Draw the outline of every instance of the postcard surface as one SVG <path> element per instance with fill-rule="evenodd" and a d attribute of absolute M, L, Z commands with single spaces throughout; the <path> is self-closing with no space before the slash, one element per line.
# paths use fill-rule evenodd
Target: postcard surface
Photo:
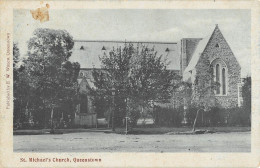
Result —
<path fill-rule="evenodd" d="M 0 150 L 0 167 L 210 167 L 260 167 L 260 145 L 259 70 L 260 57 L 259 52 L 259 1 L 246 1 L 119 1 L 1 1 L 0 68 L 1 79 Z"/>

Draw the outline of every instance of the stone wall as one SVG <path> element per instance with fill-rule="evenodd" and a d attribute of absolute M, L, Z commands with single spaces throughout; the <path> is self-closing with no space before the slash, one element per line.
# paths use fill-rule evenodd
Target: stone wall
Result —
<path fill-rule="evenodd" d="M 236 107 L 238 104 L 238 97 L 230 96 L 215 96 L 216 100 L 216 106 L 222 108 L 227 108 Z"/>
<path fill-rule="evenodd" d="M 241 68 L 231 49 L 219 29 L 217 25 L 203 53 L 201 58 L 208 59 L 212 62 L 216 59 L 220 59 L 226 63 L 228 71 L 227 72 L 228 74 L 226 79 L 227 81 L 227 95 L 220 96 L 216 96 L 216 102 L 218 106 L 226 108 L 233 107 L 234 107 L 238 105 L 238 85 L 240 82 L 240 74 Z"/>

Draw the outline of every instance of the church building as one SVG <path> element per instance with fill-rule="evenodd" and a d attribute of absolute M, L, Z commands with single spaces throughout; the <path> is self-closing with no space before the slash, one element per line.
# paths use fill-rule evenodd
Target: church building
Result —
<path fill-rule="evenodd" d="M 194 83 L 196 77 L 196 73 L 203 69 L 203 60 L 206 59 L 210 62 L 214 75 L 214 80 L 220 84 L 220 87 L 215 91 L 216 105 L 222 108 L 232 108 L 240 105 L 242 98 L 240 93 L 241 85 L 241 68 L 235 56 L 220 30 L 217 24 L 212 33 L 206 37 L 202 38 L 184 38 L 177 42 L 163 42 L 127 41 L 135 45 L 142 44 L 156 51 L 158 55 L 161 55 L 170 62 L 168 69 L 174 71 L 182 76 L 183 80 L 192 84 Z M 81 68 L 78 81 L 81 90 L 87 92 L 86 87 L 94 87 L 92 73 L 93 68 L 100 68 L 101 64 L 99 57 L 113 49 L 124 45 L 125 41 L 93 41 L 75 40 L 74 47 L 70 60 L 78 62 L 81 64 Z M 80 108 L 79 106 L 77 115 L 84 113 L 94 114 L 93 107 L 88 107 Z M 88 101 L 87 106 L 91 106 L 91 99 L 87 98 L 85 99 Z M 80 118 L 78 115 L 78 122 L 80 122 Z"/>
<path fill-rule="evenodd" d="M 216 105 L 223 108 L 228 108 L 235 107 L 240 105 L 241 98 L 239 92 L 241 80 L 241 68 L 236 58 L 231 49 L 220 30 L 217 24 L 212 34 L 209 36 L 200 40 L 198 39 L 181 39 L 181 47 L 181 68 L 183 79 L 184 81 L 188 81 L 194 83 L 195 78 L 198 71 L 203 70 L 203 59 L 207 59 L 210 63 L 212 68 L 213 68 L 214 80 L 220 84 L 220 85 L 215 92 Z"/>

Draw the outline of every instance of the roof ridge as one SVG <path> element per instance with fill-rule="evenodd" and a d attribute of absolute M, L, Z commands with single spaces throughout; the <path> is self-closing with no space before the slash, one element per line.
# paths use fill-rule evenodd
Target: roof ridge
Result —
<path fill-rule="evenodd" d="M 150 43 L 165 44 L 177 44 L 177 42 L 171 42 L 155 41 L 129 41 L 113 40 L 80 40 L 76 39 L 78 40 L 74 40 L 74 42 L 108 42 L 113 43 L 111 42 L 122 43 Z"/>

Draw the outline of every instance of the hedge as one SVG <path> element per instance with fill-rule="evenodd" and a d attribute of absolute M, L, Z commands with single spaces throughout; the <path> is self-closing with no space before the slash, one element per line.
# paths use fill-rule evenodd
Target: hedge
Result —
<path fill-rule="evenodd" d="M 250 126 L 251 124 L 251 110 L 249 110 L 245 108 L 232 108 L 226 109 L 215 107 L 210 109 L 210 111 L 205 112 L 200 112 L 198 118 L 197 122 L 197 126 Z M 184 111 L 181 107 L 177 109 L 158 107 L 158 106 L 154 108 L 153 114 L 154 122 L 155 120 L 155 125 L 160 126 L 179 126 L 183 124 L 182 122 L 184 117 Z M 194 120 L 197 112 L 197 108 L 191 107 L 187 109 L 186 114 L 187 122 L 188 120 L 187 126 L 192 126 Z"/>

